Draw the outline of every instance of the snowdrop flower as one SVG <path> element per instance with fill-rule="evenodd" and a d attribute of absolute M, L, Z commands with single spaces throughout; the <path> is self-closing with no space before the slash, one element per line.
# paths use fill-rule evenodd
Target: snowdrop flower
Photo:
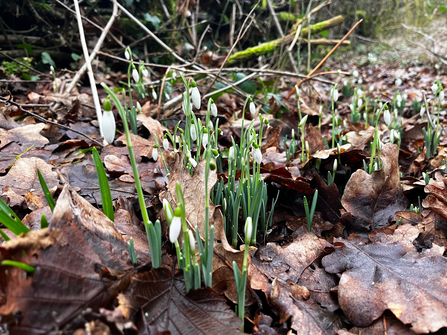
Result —
<path fill-rule="evenodd" d="M 149 77 L 149 71 L 145 68 L 143 68 L 142 71 L 142 75 L 145 77 Z"/>
<path fill-rule="evenodd" d="M 402 96 L 403 100 L 406 101 L 408 97 L 408 96 L 405 92 Z"/>
<path fill-rule="evenodd" d="M 124 53 L 126 59 L 129 60 L 130 60 L 130 55 L 127 49 L 126 49 Z"/>
<path fill-rule="evenodd" d="M 291 133 L 291 138 L 293 141 L 295 137 L 295 133 L 294 128 L 292 128 Z"/>
<path fill-rule="evenodd" d="M 438 62 L 436 65 L 435 63 L 435 68 L 438 69 L 440 68 L 440 64 Z"/>
<path fill-rule="evenodd" d="M 423 118 L 425 111 L 425 107 L 421 107 L 420 112 L 420 117 Z"/>
<path fill-rule="evenodd" d="M 310 150 L 309 148 L 309 144 L 308 141 L 305 141 L 305 150 L 308 154 Z"/>
<path fill-rule="evenodd" d="M 217 107 L 214 102 L 212 102 L 210 108 L 211 112 L 214 117 L 217 117 L 218 112 Z"/>
<path fill-rule="evenodd" d="M 383 104 L 384 103 L 380 102 L 379 103 L 378 105 L 379 109 L 382 108 Z"/>
<path fill-rule="evenodd" d="M 195 240 L 193 232 L 190 230 L 188 230 L 189 239 L 190 249 L 194 254 L 195 252 Z"/>
<path fill-rule="evenodd" d="M 390 134 L 390 143 L 394 143 L 394 129 L 391 129 Z"/>
<path fill-rule="evenodd" d="M 348 81 L 349 80 L 345 79 L 343 81 L 343 86 L 347 86 L 348 85 Z"/>
<path fill-rule="evenodd" d="M 191 124 L 190 129 L 190 136 L 193 141 L 196 141 L 197 139 L 197 135 L 196 128 L 194 124 Z"/>
<path fill-rule="evenodd" d="M 208 126 L 210 129 L 213 129 L 213 123 L 210 119 Z"/>
<path fill-rule="evenodd" d="M 444 99 L 444 91 L 442 91 L 444 90 L 440 91 L 439 96 L 439 100 L 442 102 Z"/>
<path fill-rule="evenodd" d="M 163 147 L 165 151 L 168 151 L 169 149 L 169 143 L 167 137 L 165 136 L 163 140 Z"/>
<path fill-rule="evenodd" d="M 261 150 L 257 147 L 252 149 L 252 155 L 254 159 L 257 162 L 255 163 L 261 164 L 262 160 L 262 155 Z"/>
<path fill-rule="evenodd" d="M 179 236 L 181 229 L 181 208 L 177 207 L 175 211 L 175 213 L 174 217 L 171 222 L 169 234 L 169 236 L 171 243 L 175 243 L 177 240 Z"/>
<path fill-rule="evenodd" d="M 141 114 L 142 113 L 142 109 L 141 105 L 137 100 L 136 105 L 136 107 L 137 111 Z"/>
<path fill-rule="evenodd" d="M 194 81 L 192 82 L 191 97 L 192 101 L 194 106 L 198 109 L 200 109 L 201 103 L 201 98 L 200 93 L 197 87 L 195 82 Z"/>
<path fill-rule="evenodd" d="M 208 133 L 204 133 L 202 139 L 202 144 L 204 149 L 206 149 L 208 142 Z"/>
<path fill-rule="evenodd" d="M 354 111 L 354 105 L 352 104 L 350 104 L 349 107 L 351 111 Z"/>
<path fill-rule="evenodd" d="M 154 160 L 155 161 L 159 160 L 158 159 L 158 150 L 156 145 L 154 145 L 152 152 L 152 157 Z"/>
<path fill-rule="evenodd" d="M 51 64 L 50 69 L 50 73 L 53 74 L 55 73 L 55 70 L 53 66 Z"/>
<path fill-rule="evenodd" d="M 359 108 L 363 105 L 363 101 L 360 97 L 360 99 L 358 99 L 358 108 Z"/>
<path fill-rule="evenodd" d="M 391 121 L 391 117 L 390 113 L 388 109 L 387 108 L 384 112 L 384 120 L 387 126 L 389 126 Z"/>
<path fill-rule="evenodd" d="M 334 87 L 331 92 L 331 96 L 333 100 L 334 101 L 338 101 L 339 96 L 338 93 L 338 89 L 337 91 L 336 87 Z"/>
<path fill-rule="evenodd" d="M 395 82 L 396 87 L 397 86 L 401 86 L 402 82 L 403 81 L 399 78 L 397 78 Z"/>
<path fill-rule="evenodd" d="M 302 127 L 306 124 L 308 116 L 309 115 L 305 115 L 301 120 L 298 126 L 298 127 Z"/>
<path fill-rule="evenodd" d="M 226 212 L 227 206 L 226 198 L 224 198 L 223 201 L 223 205 L 222 208 L 223 206 L 223 211 Z"/>
<path fill-rule="evenodd" d="M 163 202 L 163 208 L 165 213 L 166 219 L 168 223 L 172 223 L 171 222 L 173 218 L 173 212 L 171 207 L 168 201 L 164 197 Z"/>
<path fill-rule="evenodd" d="M 165 97 L 166 101 L 169 101 L 170 99 L 170 97 L 168 93 L 165 93 Z"/>
<path fill-rule="evenodd" d="M 359 76 L 359 72 L 356 70 L 354 70 L 352 74 L 353 76 L 357 78 Z"/>
<path fill-rule="evenodd" d="M 394 112 L 394 118 L 396 118 L 397 120 L 398 116 L 398 110 L 396 109 L 395 108 L 393 114 Z"/>
<path fill-rule="evenodd" d="M 174 70 L 172 73 L 172 77 L 175 81 L 177 77 L 177 75 L 175 71 Z"/>
<path fill-rule="evenodd" d="M 247 217 L 244 230 L 245 234 L 245 243 L 246 245 L 250 244 L 251 238 L 252 238 L 253 230 L 253 226 L 252 219 L 251 217 Z"/>
<path fill-rule="evenodd" d="M 369 92 L 375 91 L 374 90 L 374 85 L 371 85 L 369 88 Z"/>
<path fill-rule="evenodd" d="M 361 78 L 358 79 L 358 84 L 362 84 L 363 83 L 363 79 Z"/>
<path fill-rule="evenodd" d="M 253 101 L 251 100 L 249 104 L 249 108 L 250 114 L 254 115 L 256 112 L 256 107 Z"/>
<path fill-rule="evenodd" d="M 153 88 L 152 90 L 152 96 L 154 100 L 157 100 L 157 94 Z"/>
<path fill-rule="evenodd" d="M 438 86 L 435 82 L 431 87 L 431 89 L 434 95 L 435 95 L 438 89 Z"/>
<path fill-rule="evenodd" d="M 349 129 L 349 126 L 346 120 L 343 120 L 343 128 L 345 129 Z"/>
<path fill-rule="evenodd" d="M 333 165 L 333 172 L 335 173 L 336 172 L 338 167 L 338 163 L 337 159 L 335 159 Z"/>
<path fill-rule="evenodd" d="M 232 160 L 234 160 L 235 152 L 234 146 L 231 146 L 229 149 L 228 158 Z"/>
<path fill-rule="evenodd" d="M 113 143 L 114 137 L 115 137 L 116 127 L 115 119 L 112 110 L 111 104 L 109 99 L 106 99 L 104 103 L 104 111 L 101 123 L 104 138 L 106 142 L 110 144 Z"/>
<path fill-rule="evenodd" d="M 358 89 L 357 92 L 357 96 L 359 96 L 363 95 L 364 91 L 362 89 Z"/>
<path fill-rule="evenodd" d="M 189 157 L 189 161 L 190 163 L 193 167 L 194 169 L 197 165 L 197 162 L 191 157 Z"/>
<path fill-rule="evenodd" d="M 323 113 L 323 108 L 322 104 L 319 108 L 319 115 L 322 115 Z"/>
<path fill-rule="evenodd" d="M 367 118 L 367 113 L 365 112 L 364 111 L 363 116 L 363 117 L 366 122 Z"/>
<path fill-rule="evenodd" d="M 138 83 L 140 78 L 139 79 L 139 74 L 137 69 L 134 67 L 132 70 L 132 74 L 133 80 L 137 83 Z"/>

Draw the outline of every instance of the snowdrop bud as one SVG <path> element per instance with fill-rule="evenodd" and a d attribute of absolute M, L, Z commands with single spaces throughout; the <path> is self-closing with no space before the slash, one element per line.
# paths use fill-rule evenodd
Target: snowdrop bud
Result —
<path fill-rule="evenodd" d="M 335 103 L 336 100 L 337 102 L 339 97 L 338 93 L 338 91 L 335 86 L 332 90 L 331 95 L 332 98 Z"/>
<path fill-rule="evenodd" d="M 142 109 L 141 105 L 137 100 L 136 104 L 136 108 L 139 114 L 140 113 L 141 114 L 142 113 Z"/>
<path fill-rule="evenodd" d="M 396 109 L 395 108 L 393 114 L 394 112 L 394 118 L 396 118 L 397 120 L 398 116 L 398 110 Z"/>
<path fill-rule="evenodd" d="M 251 238 L 252 238 L 253 230 L 253 226 L 252 219 L 251 217 L 247 217 L 245 225 L 245 230 L 244 228 L 245 236 L 245 243 L 246 245 L 250 244 Z"/>
<path fill-rule="evenodd" d="M 401 100 L 397 100 L 397 105 L 400 109 L 401 105 Z"/>
<path fill-rule="evenodd" d="M 337 154 L 340 155 L 341 149 L 339 143 L 337 143 Z"/>
<path fill-rule="evenodd" d="M 319 115 L 322 115 L 323 113 L 323 106 L 320 106 L 319 109 Z"/>
<path fill-rule="evenodd" d="M 394 129 L 391 129 L 390 134 L 390 143 L 394 143 Z"/>
<path fill-rule="evenodd" d="M 396 97 L 396 99 L 398 102 L 402 101 L 402 97 L 399 93 Z"/>
<path fill-rule="evenodd" d="M 202 139 L 202 144 L 204 149 L 206 149 L 208 142 L 208 133 L 204 133 Z"/>
<path fill-rule="evenodd" d="M 345 129 L 349 129 L 349 126 L 346 120 L 343 120 L 343 128 Z"/>
<path fill-rule="evenodd" d="M 299 127 L 304 127 L 307 121 L 308 115 L 305 115 L 301 120 L 298 126 Z"/>
<path fill-rule="evenodd" d="M 157 100 L 157 94 L 153 88 L 152 92 L 152 96 L 154 100 Z"/>
<path fill-rule="evenodd" d="M 362 84 L 363 83 L 363 79 L 361 78 L 358 79 L 358 84 Z"/>
<path fill-rule="evenodd" d="M 310 150 L 309 148 L 309 144 L 308 141 L 305 141 L 305 150 L 308 154 Z"/>
<path fill-rule="evenodd" d="M 261 164 L 262 160 L 262 154 L 260 149 L 258 148 L 254 148 L 252 152 L 253 158 L 255 159 L 256 163 Z"/>
<path fill-rule="evenodd" d="M 440 68 L 440 64 L 438 62 L 436 65 L 435 63 L 435 68 L 438 69 Z"/>
<path fill-rule="evenodd" d="M 167 137 L 165 136 L 163 140 L 163 146 L 164 150 L 168 151 L 169 149 L 169 143 Z"/>
<path fill-rule="evenodd" d="M 132 70 L 132 74 L 133 80 L 137 83 L 139 83 L 139 78 L 140 80 L 138 70 L 134 67 Z"/>
<path fill-rule="evenodd" d="M 256 107 L 253 101 L 250 101 L 249 106 L 249 108 L 250 114 L 254 115 L 256 112 Z"/>
<path fill-rule="evenodd" d="M 291 136 L 292 141 L 295 137 L 295 132 L 293 128 L 292 127 Z"/>
<path fill-rule="evenodd" d="M 177 77 L 177 75 L 175 71 L 174 70 L 172 73 L 172 77 L 175 81 Z"/>
<path fill-rule="evenodd" d="M 193 86 L 191 90 L 191 98 L 194 106 L 198 109 L 200 109 L 201 103 L 201 98 L 200 93 L 197 87 L 196 85 L 195 87 L 195 82 L 193 82 Z"/>
<path fill-rule="evenodd" d="M 142 75 L 145 77 L 149 77 L 149 71 L 145 68 L 143 68 L 142 71 Z"/>
<path fill-rule="evenodd" d="M 127 49 L 126 49 L 124 53 L 126 59 L 129 60 L 130 60 L 130 55 Z"/>
<path fill-rule="evenodd" d="M 343 86 L 347 86 L 348 85 L 348 81 L 349 80 L 345 79 L 343 81 Z"/>
<path fill-rule="evenodd" d="M 420 117 L 423 118 L 425 111 L 425 107 L 421 107 L 420 112 Z"/>
<path fill-rule="evenodd" d="M 53 75 L 55 72 L 55 70 L 53 66 L 51 64 L 50 69 L 50 71 Z"/>
<path fill-rule="evenodd" d="M 359 108 L 363 105 L 363 101 L 360 97 L 360 99 L 358 99 L 358 108 Z"/>
<path fill-rule="evenodd" d="M 442 91 L 444 90 L 440 91 L 439 96 L 439 100 L 442 102 L 444 99 L 444 91 Z"/>
<path fill-rule="evenodd" d="M 363 116 L 364 120 L 367 120 L 367 113 L 365 112 L 364 111 Z"/>
<path fill-rule="evenodd" d="M 349 107 L 351 111 L 354 111 L 354 105 L 352 104 L 350 104 Z"/>
<path fill-rule="evenodd" d="M 384 120 L 387 126 L 389 126 L 391 121 L 391 118 L 390 113 L 388 109 L 387 108 L 384 112 Z"/>
<path fill-rule="evenodd" d="M 402 97 L 404 101 L 406 101 L 408 97 L 409 96 L 405 93 L 403 93 Z"/>
<path fill-rule="evenodd" d="M 152 152 L 152 157 L 154 160 L 155 161 L 159 160 L 158 159 L 158 150 L 156 145 L 154 145 Z"/>
<path fill-rule="evenodd" d="M 379 102 L 378 107 L 381 108 L 382 108 L 383 104 L 382 102 Z"/>
<path fill-rule="evenodd" d="M 170 226 L 169 236 L 171 243 L 175 243 L 177 240 L 179 236 L 181 229 L 181 209 L 182 208 L 178 207 L 175 210 L 175 214 Z"/>
<path fill-rule="evenodd" d="M 378 165 L 378 164 L 376 161 L 374 164 L 374 170 L 377 171 L 379 170 Z"/>
<path fill-rule="evenodd" d="M 435 94 L 436 94 L 438 87 L 438 86 L 435 82 L 431 87 L 431 89 L 434 95 Z"/>
<path fill-rule="evenodd" d="M 374 90 L 374 85 L 371 85 L 369 88 L 369 92 L 375 91 Z"/>
<path fill-rule="evenodd" d="M 234 146 L 231 146 L 229 149 L 229 151 L 228 158 L 232 160 L 234 160 L 235 151 Z"/>
<path fill-rule="evenodd" d="M 208 126 L 210 129 L 213 129 L 213 124 L 211 120 L 210 119 Z"/>
<path fill-rule="evenodd" d="M 224 198 L 223 201 L 223 208 L 224 212 L 226 212 L 227 206 L 226 198 Z"/>
<path fill-rule="evenodd" d="M 194 124 L 191 124 L 190 129 L 190 136 L 193 141 L 196 141 L 197 139 L 197 135 L 196 128 Z"/>
<path fill-rule="evenodd" d="M 195 240 L 193 232 L 190 230 L 188 230 L 189 239 L 190 249 L 194 254 L 195 252 Z"/>
<path fill-rule="evenodd" d="M 165 100 L 168 101 L 170 100 L 170 97 L 168 93 L 165 93 Z"/>
<path fill-rule="evenodd" d="M 357 96 L 359 96 L 363 95 L 364 91 L 362 89 L 358 89 L 357 92 Z"/>
<path fill-rule="evenodd" d="M 400 86 L 402 84 L 402 80 L 399 78 L 397 78 L 395 82 L 396 86 Z"/>
<path fill-rule="evenodd" d="M 194 169 L 197 165 L 197 162 L 191 157 L 189 157 L 189 161 L 190 163 L 193 167 Z"/>
<path fill-rule="evenodd" d="M 339 160 L 335 159 L 333 165 L 333 172 L 335 173 L 337 171 L 338 165 L 338 161 Z"/>
<path fill-rule="evenodd" d="M 171 207 L 167 199 L 163 199 L 163 207 L 168 224 L 169 226 L 172 221 L 173 217 L 173 212 Z"/>
<path fill-rule="evenodd" d="M 214 117 L 217 117 L 218 112 L 217 107 L 214 102 L 212 102 L 210 108 L 211 112 Z"/>
<path fill-rule="evenodd" d="M 358 77 L 359 76 L 359 72 L 356 70 L 354 70 L 352 74 L 353 74 L 354 77 Z"/>
<path fill-rule="evenodd" d="M 105 139 L 107 143 L 112 144 L 115 136 L 116 129 L 116 125 L 114 116 L 110 106 L 110 110 L 105 110 L 103 114 L 102 120 L 101 122 L 104 139 Z M 104 108 L 106 109 L 105 105 L 107 104 L 105 102 L 104 104 Z"/>

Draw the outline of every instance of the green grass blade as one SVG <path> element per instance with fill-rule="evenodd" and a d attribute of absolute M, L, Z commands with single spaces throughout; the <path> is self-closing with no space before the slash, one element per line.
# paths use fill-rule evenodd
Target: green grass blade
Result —
<path fill-rule="evenodd" d="M 37 169 L 38 176 L 42 190 L 43 190 L 45 197 L 52 212 L 53 212 L 55 206 L 55 202 L 52 195 L 49 190 L 47 185 L 39 169 Z"/>
<path fill-rule="evenodd" d="M 26 234 L 26 233 L 30 231 L 22 222 L 16 215 L 12 210 L 4 201 L 0 199 L 0 222 L 10 230 L 16 235 L 20 235 L 22 233 Z"/>
<path fill-rule="evenodd" d="M 3 266 L 12 266 L 20 268 L 24 270 L 29 273 L 33 273 L 35 271 L 35 267 L 29 265 L 21 262 L 9 260 L 5 260 L 1 262 L 2 267 Z"/>
<path fill-rule="evenodd" d="M 46 217 L 43 213 L 42 215 L 41 220 L 41 229 L 43 229 L 48 227 L 48 222 Z"/>
<path fill-rule="evenodd" d="M 0 228 L 0 235 L 5 241 L 9 241 L 10 239 Z"/>
<path fill-rule="evenodd" d="M 98 152 L 94 146 L 92 150 L 93 157 L 97 172 L 98 176 L 99 183 L 102 202 L 103 208 L 103 213 L 112 221 L 114 221 L 114 212 L 111 195 L 110 189 L 104 167 Z"/>

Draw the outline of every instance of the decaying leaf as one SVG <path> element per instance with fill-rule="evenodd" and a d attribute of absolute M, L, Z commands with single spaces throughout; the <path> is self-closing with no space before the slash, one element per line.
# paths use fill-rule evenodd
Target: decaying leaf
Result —
<path fill-rule="evenodd" d="M 358 232 L 367 232 L 384 226 L 389 225 L 389 218 L 393 219 L 396 212 L 406 209 L 408 201 L 404 195 L 400 183 L 400 179 L 398 163 L 398 155 L 399 151 L 396 145 L 386 144 L 381 148 L 381 160 L 383 167 L 379 170 L 374 172 L 370 175 L 365 171 L 360 169 L 353 173 L 346 186 L 342 199 L 342 203 L 344 208 L 353 215 L 355 219 L 350 228 Z"/>
<path fill-rule="evenodd" d="M 377 234 L 374 242 L 367 244 L 359 237 L 352 234 L 348 240 L 340 238 L 335 241 L 335 252 L 323 258 L 322 263 L 327 272 L 342 274 L 340 280 L 338 288 L 338 297 L 341 308 L 350 321 L 356 326 L 365 327 L 381 316 L 384 311 L 388 309 L 403 323 L 412 325 L 412 330 L 419 333 L 433 332 L 447 325 L 447 316 L 445 312 L 447 308 L 447 260 L 442 256 L 444 248 L 435 248 L 426 253 L 418 253 L 413 245 L 413 241 L 419 234 L 418 229 L 409 225 L 403 225 L 398 228 L 393 235 Z"/>

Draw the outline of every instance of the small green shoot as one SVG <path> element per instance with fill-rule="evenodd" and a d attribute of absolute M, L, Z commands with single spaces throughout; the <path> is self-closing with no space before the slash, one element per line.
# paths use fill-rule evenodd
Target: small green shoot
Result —
<path fill-rule="evenodd" d="M 40 184 L 43 191 L 48 204 L 52 212 L 53 212 L 55 206 L 55 202 L 51 193 L 50 192 L 48 187 L 39 169 L 37 169 L 37 172 Z"/>
<path fill-rule="evenodd" d="M 128 243 L 129 250 L 129 254 L 132 265 L 137 265 L 138 261 L 134 245 L 134 242 L 133 237 L 131 237 L 129 242 Z"/>
<path fill-rule="evenodd" d="M 48 226 L 48 222 L 46 217 L 45 214 L 42 214 L 41 219 L 41 229 L 47 228 Z"/>
<path fill-rule="evenodd" d="M 12 232 L 16 235 L 20 235 L 22 233 L 26 234 L 26 233 L 30 231 L 22 222 L 16 215 L 12 210 L 4 201 L 0 199 L 0 223 L 1 223 Z"/>
<path fill-rule="evenodd" d="M 103 212 L 113 223 L 114 219 L 114 212 L 111 194 L 109 185 L 105 170 L 99 154 L 96 148 L 94 146 L 92 149 L 92 153 L 96 169 L 97 172 L 103 209 Z"/>
<path fill-rule="evenodd" d="M 22 269 L 28 273 L 32 273 L 35 271 L 35 267 L 29 265 L 21 262 L 9 260 L 5 260 L 1 262 L 1 266 L 12 266 L 17 267 Z"/>
<path fill-rule="evenodd" d="M 309 212 L 309 207 L 308 203 L 307 198 L 305 195 L 303 199 L 304 201 L 304 206 L 306 215 L 307 223 L 307 228 L 308 232 L 311 232 L 313 219 L 316 206 L 318 197 L 318 190 L 316 190 L 314 194 L 312 203 L 310 211 Z"/>

